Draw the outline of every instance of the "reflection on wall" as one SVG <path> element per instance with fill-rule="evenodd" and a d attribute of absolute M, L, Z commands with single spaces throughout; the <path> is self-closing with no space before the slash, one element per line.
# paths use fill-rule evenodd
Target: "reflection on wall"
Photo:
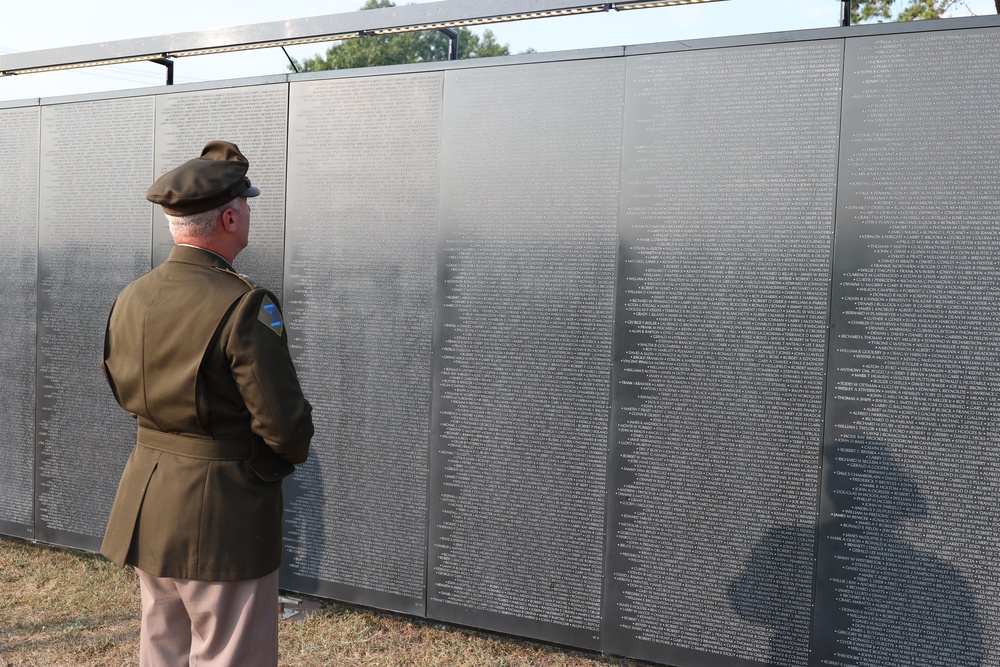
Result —
<path fill-rule="evenodd" d="M 835 267 L 827 442 L 849 466 L 853 486 L 828 500 L 823 516 L 830 529 L 821 533 L 822 582 L 835 578 L 843 581 L 820 586 L 831 607 L 850 610 L 830 621 L 852 631 L 817 640 L 848 656 L 843 665 L 866 665 L 878 654 L 885 665 L 924 664 L 976 665 L 997 663 L 1000 611 L 991 565 L 1000 547 L 995 528 L 1000 516 L 995 500 L 1000 493 L 1000 465 L 995 454 L 1000 423 L 1000 386 L 996 379 L 1000 350 L 995 314 L 1000 306 L 1000 206 L 993 191 L 992 157 L 1000 150 L 1000 134 L 986 119 L 1000 101 L 993 60 L 1000 52 L 1000 33 L 993 30 L 850 41 L 846 51 L 845 113 L 842 137 L 837 262 Z M 893 607 L 910 618 L 890 633 L 879 615 Z M 919 593 L 921 614 L 899 598 Z M 982 643 L 986 633 L 987 655 L 976 650 Z"/>
<path fill-rule="evenodd" d="M 152 179 L 152 139 L 153 99 L 141 97 L 42 107 L 40 162 L 38 280 L 38 338 L 36 538 L 98 548 L 122 470 L 134 440 L 134 423 L 117 407 L 101 373 L 104 327 L 114 298 L 126 284 L 150 268 L 150 205 L 143 196 Z"/>
<path fill-rule="evenodd" d="M 427 469 L 433 351 L 440 124 L 442 75 L 351 79 L 295 84 L 291 92 L 286 316 L 292 321 L 292 345 L 306 395 L 313 404 L 317 432 L 310 459 L 289 484 L 287 581 L 302 588 L 361 603 L 421 614 L 424 610 L 427 511 Z"/>
<path fill-rule="evenodd" d="M 623 181 L 622 254 L 619 275 L 616 460 L 613 466 L 612 541 L 608 618 L 621 619 L 609 632 L 624 650 L 655 659 L 663 645 L 760 662 L 770 658 L 771 630 L 741 621 L 731 608 L 727 588 L 758 540 L 775 525 L 815 523 L 820 451 L 840 103 L 842 45 L 821 42 L 644 56 L 630 59 L 626 157 Z M 813 544 L 789 545 L 783 566 L 786 615 L 796 641 L 786 645 L 788 664 L 805 665 L 808 657 L 815 553 Z"/>
<path fill-rule="evenodd" d="M 607 457 L 621 130 L 624 111 L 622 60 L 541 64 L 527 77 L 520 66 L 448 73 L 442 147 L 442 193 L 439 312 L 441 324 L 433 448 L 428 608 L 434 616 L 596 648 L 599 638 L 604 535 L 605 470 Z"/>

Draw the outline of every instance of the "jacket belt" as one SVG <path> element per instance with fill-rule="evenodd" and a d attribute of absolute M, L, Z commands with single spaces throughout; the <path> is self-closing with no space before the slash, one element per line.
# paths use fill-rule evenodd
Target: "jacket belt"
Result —
<path fill-rule="evenodd" d="M 138 427 L 138 444 L 144 447 L 192 458 L 211 460 L 239 460 L 250 459 L 253 454 L 253 443 L 251 439 L 218 440 L 163 433 L 142 427 Z"/>

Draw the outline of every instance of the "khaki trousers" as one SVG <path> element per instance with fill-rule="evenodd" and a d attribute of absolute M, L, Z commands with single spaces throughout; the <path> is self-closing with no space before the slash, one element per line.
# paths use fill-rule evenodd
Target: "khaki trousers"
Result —
<path fill-rule="evenodd" d="M 278 664 L 278 571 L 257 579 L 226 582 L 215 582 L 155 577 L 137 569 L 140 582 L 142 609 L 140 648 L 140 666 L 147 667 L 274 667 Z"/>

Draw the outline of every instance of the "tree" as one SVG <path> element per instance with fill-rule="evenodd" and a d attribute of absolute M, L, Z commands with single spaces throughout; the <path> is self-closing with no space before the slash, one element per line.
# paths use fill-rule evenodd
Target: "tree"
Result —
<path fill-rule="evenodd" d="M 327 52 L 294 64 L 298 71 L 318 71 L 448 60 L 450 41 L 446 35 L 438 31 L 424 31 L 389 35 L 376 35 L 342 41 L 330 47 Z M 509 46 L 498 43 L 493 32 L 487 29 L 481 37 L 464 28 L 458 28 L 459 59 L 510 55 Z M 396 6 L 392 0 L 367 0 L 362 10 L 386 8 Z"/>
<path fill-rule="evenodd" d="M 905 21 L 929 19 L 934 19 L 942 17 L 948 9 L 961 2 L 961 0 L 903 0 L 903 7 L 894 17 L 893 6 L 897 4 L 896 0 L 851 0 L 851 23 L 855 24 L 874 19 Z M 1000 0 L 995 0 L 997 11 L 1000 14 Z"/>

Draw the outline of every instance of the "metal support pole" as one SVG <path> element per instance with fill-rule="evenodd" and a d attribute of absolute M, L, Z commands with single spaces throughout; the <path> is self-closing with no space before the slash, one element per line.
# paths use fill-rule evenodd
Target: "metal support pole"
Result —
<path fill-rule="evenodd" d="M 149 60 L 151 62 L 165 66 L 167 69 L 166 85 L 170 86 L 174 84 L 174 61 L 169 58 L 157 58 Z"/>
<path fill-rule="evenodd" d="M 842 4 L 842 19 L 841 26 L 847 27 L 851 25 L 851 0 L 841 0 Z"/>
<path fill-rule="evenodd" d="M 300 73 L 297 66 L 295 61 L 289 54 L 286 48 L 283 45 L 281 48 L 289 62 L 292 68 L 296 73 Z"/>
<path fill-rule="evenodd" d="M 451 28 L 440 28 L 439 31 L 447 36 L 450 40 L 449 53 L 449 60 L 459 60 L 459 52 L 458 35 L 457 31 Z"/>

